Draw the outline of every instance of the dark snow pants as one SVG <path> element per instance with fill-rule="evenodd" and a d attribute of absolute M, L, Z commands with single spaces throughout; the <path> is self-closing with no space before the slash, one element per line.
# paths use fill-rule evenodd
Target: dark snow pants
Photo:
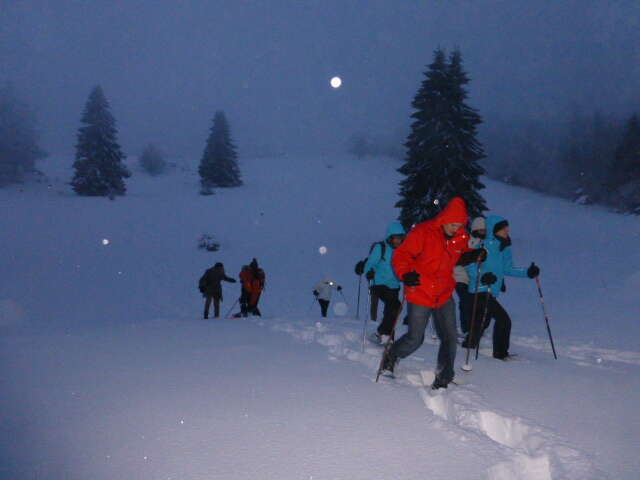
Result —
<path fill-rule="evenodd" d="M 369 290 L 370 294 L 370 317 L 371 321 L 377 321 L 378 308 L 379 302 L 379 298 L 375 290 L 375 286 L 371 286 Z"/>
<path fill-rule="evenodd" d="M 455 287 L 458 298 L 460 325 L 461 330 L 464 334 L 468 333 L 470 321 L 472 314 L 473 299 L 475 295 L 469 293 L 467 284 L 461 282 L 457 282 Z"/>
<path fill-rule="evenodd" d="M 391 346 L 390 354 L 391 358 L 405 358 L 415 351 L 422 345 L 429 318 L 433 313 L 435 329 L 440 341 L 437 359 L 436 378 L 440 383 L 448 384 L 455 376 L 454 365 L 457 347 L 457 334 L 455 318 L 455 302 L 451 297 L 444 305 L 438 308 L 434 308 L 408 303 L 408 332 Z"/>
<path fill-rule="evenodd" d="M 204 312 L 204 318 L 207 319 L 209 315 L 210 306 L 213 300 L 214 306 L 214 317 L 217 318 L 219 317 L 220 309 L 220 297 L 214 296 L 207 296 L 206 298 Z"/>
<path fill-rule="evenodd" d="M 475 348 L 478 340 L 491 323 L 491 319 L 495 319 L 493 331 L 493 357 L 501 359 L 507 357 L 510 344 L 511 320 L 507 312 L 493 296 L 485 292 L 478 293 L 478 301 L 476 315 L 473 324 L 473 331 L 468 343 L 470 348 Z M 483 325 L 483 317 L 486 309 L 486 317 Z M 465 341 L 465 348 L 467 341 Z"/>
<path fill-rule="evenodd" d="M 243 288 L 241 291 L 241 295 L 239 301 L 241 309 L 241 314 L 244 318 L 248 316 L 249 308 L 249 302 L 251 294 L 251 293 L 246 290 Z"/>
<path fill-rule="evenodd" d="M 384 303 L 383 319 L 378 327 L 377 331 L 379 335 L 390 335 L 393 329 L 401 303 L 398 299 L 399 289 L 393 289 L 383 285 L 376 285 L 372 287 L 372 298 L 374 291 L 377 298 L 379 298 Z"/>
<path fill-rule="evenodd" d="M 322 317 L 327 317 L 327 313 L 330 302 L 329 300 L 320 299 L 319 297 L 318 302 L 320 304 L 321 312 Z"/>

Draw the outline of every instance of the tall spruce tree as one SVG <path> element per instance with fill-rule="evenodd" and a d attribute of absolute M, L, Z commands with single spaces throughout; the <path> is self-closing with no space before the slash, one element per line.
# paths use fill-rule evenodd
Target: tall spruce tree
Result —
<path fill-rule="evenodd" d="M 237 162 L 237 157 L 236 148 L 231 140 L 229 124 L 223 111 L 216 111 L 199 168 L 199 173 L 201 177 L 201 193 L 206 194 L 210 194 L 213 187 L 236 187 L 242 185 L 241 177 Z"/>
<path fill-rule="evenodd" d="M 126 157 L 122 152 L 116 138 L 117 132 L 115 125 L 115 120 L 110 111 L 110 106 L 99 84 L 91 91 L 85 107 L 81 121 L 84 125 L 79 128 L 76 149 L 76 158 L 73 165 L 75 173 L 71 183 L 72 187 L 77 194 L 85 196 L 109 196 L 124 195 L 127 190 L 123 179 L 129 178 L 131 174 L 123 161 Z"/>
<path fill-rule="evenodd" d="M 486 171 L 477 163 L 485 156 L 481 145 L 476 138 L 476 126 L 483 121 L 476 110 L 466 104 L 467 92 L 464 86 L 470 82 L 463 69 L 461 54 L 456 50 L 449 57 L 448 63 L 444 50 L 436 49 L 434 59 L 425 73 L 425 78 L 412 103 L 415 112 L 411 116 L 414 120 L 405 145 L 407 149 L 405 164 L 397 170 L 407 177 L 400 182 L 400 199 L 395 206 L 401 208 L 400 221 L 406 225 L 412 225 L 434 217 L 453 197 L 458 196 L 465 200 L 470 216 L 477 216 L 487 209 L 485 202 L 479 192 L 484 186 L 478 179 Z"/>

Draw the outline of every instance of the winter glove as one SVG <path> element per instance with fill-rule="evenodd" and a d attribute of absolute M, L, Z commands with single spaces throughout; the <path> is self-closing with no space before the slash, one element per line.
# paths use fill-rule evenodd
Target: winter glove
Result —
<path fill-rule="evenodd" d="M 485 261 L 487 257 L 487 250 L 483 248 L 479 248 L 479 249 L 474 250 L 471 255 L 472 260 L 471 263 L 480 263 Z"/>
<path fill-rule="evenodd" d="M 373 280 L 375 276 L 375 271 L 372 269 L 370 269 L 366 274 L 366 279 L 369 280 Z"/>
<path fill-rule="evenodd" d="M 337 291 L 340 291 L 338 292 L 342 291 L 342 287 L 341 286 L 337 286 Z"/>
<path fill-rule="evenodd" d="M 420 275 L 414 270 L 412 271 L 407 273 L 403 276 L 402 280 L 405 285 L 410 287 L 419 286 L 420 284 Z"/>
<path fill-rule="evenodd" d="M 201 287 L 200 285 L 199 290 L 203 295 L 205 292 L 205 288 L 202 286 Z"/>
<path fill-rule="evenodd" d="M 527 276 L 532 279 L 536 277 L 540 274 L 540 269 L 538 266 L 537 267 L 533 261 L 527 270 Z"/>
<path fill-rule="evenodd" d="M 314 290 L 313 293 L 313 295 L 317 297 L 319 294 L 320 293 L 316 290 Z"/>
<path fill-rule="evenodd" d="M 487 272 L 482 275 L 481 279 L 481 283 L 484 285 L 488 285 L 488 286 L 492 285 L 497 282 L 497 278 L 495 274 L 491 272 Z"/>

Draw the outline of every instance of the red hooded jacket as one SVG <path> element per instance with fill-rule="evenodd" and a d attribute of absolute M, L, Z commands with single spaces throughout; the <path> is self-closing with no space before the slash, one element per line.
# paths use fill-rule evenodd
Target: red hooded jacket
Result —
<path fill-rule="evenodd" d="M 442 225 L 449 223 L 461 223 L 465 226 L 468 220 L 466 206 L 462 198 L 456 197 L 433 219 L 419 224 L 411 230 L 404 241 L 394 252 L 392 263 L 397 276 L 402 279 L 405 274 L 414 270 L 420 274 L 420 285 L 415 287 L 405 287 L 407 301 L 415 304 L 432 308 L 437 308 L 443 305 L 450 299 L 455 288 L 455 280 L 453 276 L 453 270 L 461 255 L 469 250 L 468 243 L 469 237 L 464 227 L 460 228 L 452 238 L 446 238 Z"/>

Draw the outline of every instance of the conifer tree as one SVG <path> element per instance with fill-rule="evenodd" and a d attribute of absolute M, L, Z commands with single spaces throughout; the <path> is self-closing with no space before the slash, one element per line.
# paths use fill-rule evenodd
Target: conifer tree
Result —
<path fill-rule="evenodd" d="M 201 179 L 201 194 L 212 194 L 212 187 L 236 187 L 242 185 L 241 177 L 237 162 L 237 157 L 236 148 L 231 140 L 229 124 L 223 111 L 217 111 L 214 116 L 211 129 L 199 167 L 199 172 Z"/>
<path fill-rule="evenodd" d="M 467 92 L 465 86 L 470 81 L 463 69 L 460 51 L 451 53 L 448 63 L 444 50 L 439 49 L 434 52 L 434 59 L 425 73 L 425 78 L 412 103 L 415 112 L 411 116 L 414 120 L 405 145 L 407 149 L 405 164 L 397 170 L 407 177 L 400 182 L 400 199 L 395 206 L 401 208 L 400 219 L 406 226 L 432 218 L 456 195 L 464 199 L 471 217 L 477 216 L 487 209 L 485 202 L 479 192 L 484 186 L 478 179 L 486 171 L 477 163 L 485 156 L 481 145 L 476 138 L 476 127 L 482 120 L 476 110 L 466 104 Z"/>
<path fill-rule="evenodd" d="M 77 194 L 85 196 L 107 196 L 124 195 L 127 190 L 123 179 L 130 177 L 130 173 L 123 161 L 125 157 L 116 139 L 117 133 L 115 125 L 115 120 L 110 111 L 110 106 L 99 84 L 91 91 L 81 120 L 84 125 L 79 128 L 76 149 L 76 158 L 73 165 L 75 172 L 71 185 Z"/>

